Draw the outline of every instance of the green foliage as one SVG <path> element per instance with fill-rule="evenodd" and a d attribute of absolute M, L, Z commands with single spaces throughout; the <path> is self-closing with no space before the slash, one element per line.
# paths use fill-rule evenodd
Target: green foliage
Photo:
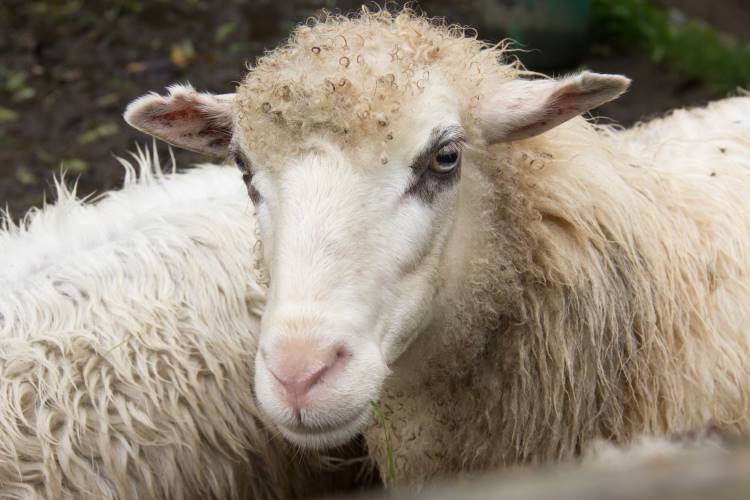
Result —
<path fill-rule="evenodd" d="M 11 109 L 1 106 L 0 107 L 0 123 L 9 122 L 15 121 L 18 116 L 17 112 L 16 112 Z"/>
<path fill-rule="evenodd" d="M 107 122 L 89 129 L 79 135 L 78 142 L 82 144 L 86 144 L 94 142 L 102 138 L 111 136 L 116 134 L 119 129 L 119 125 L 114 122 Z"/>
<path fill-rule="evenodd" d="M 655 5 L 650 0 L 592 0 L 592 35 L 593 41 L 620 52 L 646 52 L 654 62 L 663 64 L 682 76 L 700 79 L 719 95 L 735 90 L 739 87 L 750 87 L 750 47 L 739 45 L 732 40 L 723 38 L 713 30 L 697 22 L 680 18 Z"/>

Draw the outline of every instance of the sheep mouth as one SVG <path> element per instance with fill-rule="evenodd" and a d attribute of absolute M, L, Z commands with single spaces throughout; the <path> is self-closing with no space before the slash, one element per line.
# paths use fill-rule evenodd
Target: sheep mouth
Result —
<path fill-rule="evenodd" d="M 278 428 L 284 437 L 294 444 L 307 448 L 322 449 L 342 445 L 357 435 L 369 422 L 371 412 L 369 404 L 351 417 L 336 423 L 328 423 L 311 425 L 300 422 L 291 426 L 279 424 Z"/>

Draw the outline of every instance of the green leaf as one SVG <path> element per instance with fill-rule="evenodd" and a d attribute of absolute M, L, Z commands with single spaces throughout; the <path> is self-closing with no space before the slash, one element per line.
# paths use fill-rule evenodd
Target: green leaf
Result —
<path fill-rule="evenodd" d="M 31 87 L 26 87 L 21 89 L 14 93 L 12 97 L 12 101 L 17 102 L 27 100 L 33 98 L 36 94 L 36 90 Z"/>
<path fill-rule="evenodd" d="M 235 31 L 237 26 L 235 22 L 228 22 L 219 26 L 215 34 L 214 38 L 217 43 L 222 43 Z"/>
<path fill-rule="evenodd" d="M 34 172 L 30 168 L 23 166 L 17 168 L 16 173 L 16 178 L 21 184 L 26 185 L 30 185 L 38 183 L 38 178 Z"/>
<path fill-rule="evenodd" d="M 73 159 L 63 160 L 63 169 L 70 172 L 77 173 L 82 173 L 88 170 L 89 164 L 84 160 L 76 158 L 71 158 Z"/>
<path fill-rule="evenodd" d="M 18 116 L 16 112 L 8 108 L 0 106 L 0 123 L 11 122 L 16 120 Z"/>
<path fill-rule="evenodd" d="M 102 138 L 114 135 L 118 132 L 119 126 L 113 122 L 107 122 L 86 131 L 78 136 L 78 142 L 82 144 L 88 144 L 96 141 Z"/>

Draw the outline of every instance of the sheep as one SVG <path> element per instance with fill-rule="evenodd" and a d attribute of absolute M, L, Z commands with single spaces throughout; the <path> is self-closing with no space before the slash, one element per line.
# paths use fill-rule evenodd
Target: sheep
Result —
<path fill-rule="evenodd" d="M 140 178 L 129 164 L 123 190 L 109 193 L 94 204 L 83 203 L 60 182 L 57 205 L 30 212 L 20 226 L 6 218 L 0 239 L 0 358 L 0 498 L 202 499 L 207 498 L 287 498 L 345 487 L 356 462 L 339 463 L 356 451 L 327 456 L 299 452 L 279 438 L 259 413 L 252 397 L 253 361 L 265 293 L 254 273 L 253 249 L 257 240 L 248 203 L 238 171 L 208 164 L 183 174 L 161 174 L 155 156 L 142 152 L 136 157 L 141 169 Z"/>
<path fill-rule="evenodd" d="M 268 291 L 255 362 L 254 389 L 261 410 L 287 440 L 308 450 L 336 446 L 362 433 L 386 483 L 415 484 L 458 473 L 573 459 L 600 439 L 624 446 L 642 434 L 661 436 L 714 426 L 724 432 L 747 435 L 750 428 L 750 286 L 750 200 L 750 97 L 739 97 L 623 131 L 589 122 L 579 115 L 626 92 L 628 78 L 587 72 L 557 79 L 539 78 L 513 61 L 504 44 L 489 46 L 463 30 L 404 11 L 366 11 L 354 16 L 331 16 L 296 28 L 288 42 L 258 60 L 233 94 L 215 95 L 184 86 L 171 87 L 166 96 L 151 94 L 132 102 L 124 116 L 132 126 L 178 147 L 235 160 L 256 210 Z"/>

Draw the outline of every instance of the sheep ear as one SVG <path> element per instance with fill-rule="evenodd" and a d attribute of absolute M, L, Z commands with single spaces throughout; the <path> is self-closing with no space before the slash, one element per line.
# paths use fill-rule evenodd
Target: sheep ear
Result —
<path fill-rule="evenodd" d="M 626 91 L 630 83 L 629 79 L 623 76 L 583 72 L 577 75 L 561 79 L 513 80 L 485 90 L 485 96 L 480 102 L 479 117 L 484 137 L 490 143 L 513 141 L 538 135 L 574 117 L 616 98 Z"/>
<path fill-rule="evenodd" d="M 217 95 L 198 92 L 188 85 L 175 85 L 168 88 L 168 96 L 162 96 L 155 94 L 144 95 L 129 104 L 124 114 L 125 121 L 135 128 L 177 147 L 212 156 L 218 157 L 226 155 L 232 134 L 231 105 L 234 99 L 234 94 Z"/>

